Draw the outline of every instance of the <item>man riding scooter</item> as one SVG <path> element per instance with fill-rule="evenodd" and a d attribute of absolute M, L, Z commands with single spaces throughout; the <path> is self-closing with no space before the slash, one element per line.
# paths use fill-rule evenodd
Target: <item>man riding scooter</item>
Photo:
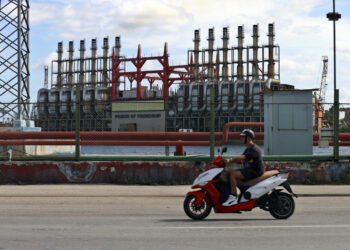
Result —
<path fill-rule="evenodd" d="M 226 201 L 221 205 L 226 206 L 231 206 L 237 204 L 238 201 L 236 188 L 238 182 L 244 182 L 260 177 L 265 172 L 265 167 L 262 158 L 261 151 L 260 147 L 256 145 L 253 141 L 255 137 L 254 132 L 249 129 L 244 129 L 240 134 L 243 142 L 247 147 L 241 156 L 230 159 L 225 160 L 226 164 L 229 163 L 239 163 L 243 161 L 244 167 L 240 169 L 236 170 L 229 169 L 225 170 L 230 181 L 230 185 L 231 193 Z"/>

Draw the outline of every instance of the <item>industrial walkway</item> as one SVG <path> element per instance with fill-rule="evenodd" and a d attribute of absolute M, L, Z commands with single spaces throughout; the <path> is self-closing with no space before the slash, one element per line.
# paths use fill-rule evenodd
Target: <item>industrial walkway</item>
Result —
<path fill-rule="evenodd" d="M 296 199 L 296 210 L 294 215 L 286 221 L 275 220 L 269 213 L 257 209 L 249 213 L 237 214 L 211 214 L 205 221 L 195 222 L 187 218 L 182 209 L 183 198 L 189 186 L 127 186 L 105 185 L 48 185 L 18 186 L 6 185 L 0 187 L 0 249 L 236 249 L 347 249 L 350 243 L 350 197 L 344 196 L 350 193 L 350 186 L 293 186 L 295 192 L 305 196 Z M 305 195 L 317 195 L 306 198 Z"/>

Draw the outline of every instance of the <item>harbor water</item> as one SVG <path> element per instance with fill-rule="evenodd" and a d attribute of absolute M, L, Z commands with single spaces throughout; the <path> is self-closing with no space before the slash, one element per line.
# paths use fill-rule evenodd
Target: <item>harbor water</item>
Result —
<path fill-rule="evenodd" d="M 151 147 L 147 146 L 88 146 L 82 146 L 81 151 L 81 155 L 165 155 L 165 146 L 155 146 Z M 187 155 L 209 155 L 209 147 L 189 147 L 184 148 Z M 244 145 L 225 145 L 228 149 L 226 155 L 239 155 L 244 151 L 245 147 Z M 315 146 L 313 149 L 313 155 L 324 155 L 333 153 L 333 147 L 325 148 L 320 148 Z M 339 147 L 340 154 L 350 154 L 350 147 Z M 175 151 L 175 147 L 169 147 L 169 155 L 173 155 Z M 264 145 L 259 145 L 263 153 L 264 151 Z M 216 147 L 216 153 L 218 148 Z"/>

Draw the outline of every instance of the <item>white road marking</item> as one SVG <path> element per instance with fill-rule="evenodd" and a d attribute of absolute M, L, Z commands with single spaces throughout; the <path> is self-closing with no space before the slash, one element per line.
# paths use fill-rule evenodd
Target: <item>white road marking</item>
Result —
<path fill-rule="evenodd" d="M 192 226 L 184 227 L 186 226 L 172 227 L 159 227 L 159 229 L 283 229 L 304 228 L 313 228 L 317 229 L 332 228 L 350 228 L 350 224 L 346 225 L 279 225 L 253 226 L 203 226 Z"/>

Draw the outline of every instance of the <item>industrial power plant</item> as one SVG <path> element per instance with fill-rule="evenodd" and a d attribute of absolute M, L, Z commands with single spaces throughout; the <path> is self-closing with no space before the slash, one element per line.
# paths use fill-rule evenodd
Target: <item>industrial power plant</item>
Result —
<path fill-rule="evenodd" d="M 292 90 L 295 86 L 280 83 L 280 47 L 275 42 L 275 32 L 274 23 L 269 23 L 267 31 L 267 44 L 260 44 L 259 25 L 253 25 L 251 45 L 244 45 L 245 35 L 244 26 L 238 26 L 235 45 L 230 45 L 229 27 L 222 28 L 221 45 L 215 44 L 215 28 L 208 29 L 207 46 L 201 47 L 201 39 L 200 30 L 194 30 L 194 48 L 187 51 L 187 62 L 182 65 L 170 65 L 167 44 L 165 43 L 163 56 L 141 56 L 141 46 L 139 45 L 136 57 L 128 57 L 121 54 L 121 42 L 119 36 L 115 37 L 113 46 L 110 48 L 109 37 L 103 38 L 102 55 L 97 55 L 97 39 L 91 39 L 91 53 L 87 57 L 85 40 L 81 40 L 78 49 L 80 57 L 75 57 L 74 41 L 69 41 L 67 52 L 69 58 L 63 58 L 64 51 L 63 42 L 58 42 L 57 59 L 51 62 L 51 82 L 49 87 L 48 67 L 45 67 L 45 85 L 38 91 L 37 104 L 37 125 L 44 131 L 75 131 L 76 93 L 76 86 L 80 85 L 81 131 L 177 131 L 187 129 L 198 132 L 209 131 L 210 87 L 215 89 L 215 131 L 221 131 L 226 122 L 263 122 L 263 93 L 265 89 L 278 90 Z M 142 68 L 147 61 L 154 61 L 161 65 L 160 68 L 148 70 Z"/>

